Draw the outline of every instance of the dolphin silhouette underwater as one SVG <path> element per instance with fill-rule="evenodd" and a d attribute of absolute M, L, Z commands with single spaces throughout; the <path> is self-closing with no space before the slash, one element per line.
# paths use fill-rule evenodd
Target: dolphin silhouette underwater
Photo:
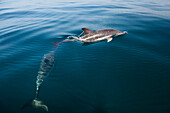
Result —
<path fill-rule="evenodd" d="M 55 50 L 51 51 L 43 56 L 42 60 L 41 61 L 40 67 L 39 69 L 37 78 L 36 83 L 36 94 L 34 99 L 32 100 L 31 100 L 22 106 L 22 110 L 23 109 L 27 107 L 40 108 L 41 108 L 45 110 L 45 111 L 49 111 L 48 110 L 47 104 L 46 106 L 40 99 L 39 101 L 39 97 L 40 87 L 44 80 L 49 74 L 53 67 L 55 60 L 55 54 L 59 44 L 55 44 Z"/>

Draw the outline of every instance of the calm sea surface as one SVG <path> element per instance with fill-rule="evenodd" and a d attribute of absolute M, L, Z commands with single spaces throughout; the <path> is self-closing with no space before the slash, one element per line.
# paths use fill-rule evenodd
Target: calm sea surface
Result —
<path fill-rule="evenodd" d="M 50 42 L 59 42 L 65 39 L 70 35 L 78 36 L 82 32 L 81 28 L 85 27 L 93 30 L 110 29 L 114 29 L 122 31 L 128 31 L 128 35 L 119 36 L 108 43 L 105 41 L 84 46 L 79 42 L 72 42 L 61 44 L 56 52 L 54 68 L 49 75 L 44 81 L 42 85 L 39 97 L 49 108 L 49 113 L 170 113 L 170 0 L 83 0 L 20 0 L 0 0 L 0 113 L 46 113 L 41 109 L 27 108 L 23 110 L 20 109 L 24 103 L 35 97 L 36 77 L 38 72 L 42 57 L 50 51 L 54 50 L 54 45 Z"/>

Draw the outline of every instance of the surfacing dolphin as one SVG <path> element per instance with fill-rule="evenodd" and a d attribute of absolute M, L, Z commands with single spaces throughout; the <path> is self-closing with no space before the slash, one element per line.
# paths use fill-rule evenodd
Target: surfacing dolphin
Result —
<path fill-rule="evenodd" d="M 127 33 L 126 31 L 122 32 L 118 31 L 119 30 L 110 29 L 106 29 L 97 31 L 93 31 L 87 28 L 82 28 L 83 32 L 84 30 L 84 35 L 79 37 L 73 36 L 68 36 L 74 38 L 72 39 L 67 39 L 61 42 L 64 43 L 62 42 L 75 41 L 79 41 L 85 43 L 92 43 L 101 41 L 106 40 L 108 41 L 106 42 L 110 42 L 113 38 L 113 36 L 115 37 L 120 35 L 127 34 Z"/>
<path fill-rule="evenodd" d="M 89 43 L 93 43 L 105 40 L 107 40 L 107 42 L 110 42 L 113 38 L 114 37 L 125 34 L 127 34 L 127 32 L 126 31 L 122 32 L 117 30 L 111 29 L 107 29 L 96 31 L 91 30 L 87 28 L 82 28 L 82 29 L 84 33 L 83 37 L 82 35 L 81 37 L 82 32 L 78 37 L 76 36 L 70 36 L 66 37 L 69 39 L 66 39 L 58 43 L 59 42 L 54 42 L 54 45 L 58 46 L 59 44 L 72 41 L 76 41 L 83 42 L 84 45 L 85 43 L 85 45 Z"/>
<path fill-rule="evenodd" d="M 79 41 L 83 42 L 87 43 L 86 42 L 90 43 L 91 42 L 97 42 L 105 40 L 107 40 L 107 42 L 109 42 L 114 38 L 111 36 L 117 36 L 125 34 L 127 34 L 127 32 L 121 32 L 117 30 L 112 29 L 108 29 L 96 31 L 93 31 L 87 28 L 82 28 L 83 32 L 84 30 L 85 35 L 79 38 L 74 38 L 77 39 Z"/>
<path fill-rule="evenodd" d="M 53 51 L 51 51 L 43 56 L 40 67 L 39 69 L 37 78 L 36 83 L 36 94 L 34 99 L 32 100 L 31 100 L 25 104 L 23 105 L 22 109 L 24 109 L 26 107 L 41 108 L 45 110 L 46 111 L 48 111 L 48 107 L 38 98 L 39 96 L 40 87 L 44 80 L 49 74 L 52 69 L 53 66 L 55 61 L 55 54 L 57 49 L 59 45 L 59 43 L 57 44 L 55 44 L 55 50 Z"/>

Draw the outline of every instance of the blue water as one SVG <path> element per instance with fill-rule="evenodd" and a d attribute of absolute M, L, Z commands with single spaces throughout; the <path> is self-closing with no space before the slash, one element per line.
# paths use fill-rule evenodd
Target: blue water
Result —
<path fill-rule="evenodd" d="M 56 61 L 53 69 L 42 85 L 39 97 L 49 108 L 49 113 L 170 113 L 170 0 L 94 0 L 87 0 L 83 1 L 79 0 L 64 0 L 60 1 L 51 0 L 47 1 L 41 0 L 1 0 L 0 3 L 0 113 L 37 113 L 46 112 L 41 109 L 37 109 L 27 108 L 23 110 L 20 109 L 24 103 L 35 97 L 36 78 L 43 55 L 55 49 L 51 42 L 60 42 L 70 35 L 78 36 L 82 32 L 81 28 L 85 27 L 93 30 L 110 29 L 114 29 L 122 31 L 128 31 L 128 34 L 116 38 L 108 43 L 105 41 L 84 46 L 79 42 L 71 42 L 60 45 L 56 53 Z"/>

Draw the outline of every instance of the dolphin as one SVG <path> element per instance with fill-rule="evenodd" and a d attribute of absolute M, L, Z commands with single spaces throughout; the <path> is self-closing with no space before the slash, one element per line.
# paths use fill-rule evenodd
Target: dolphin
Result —
<path fill-rule="evenodd" d="M 120 35 L 127 34 L 127 33 L 126 31 L 122 32 L 117 30 L 111 29 L 107 29 L 96 31 L 91 30 L 87 28 L 82 28 L 83 32 L 84 30 L 84 35 L 80 37 L 72 36 L 68 36 L 74 38 L 69 40 L 67 39 L 62 42 L 73 41 L 79 41 L 85 43 L 92 43 L 101 41 L 106 40 L 108 41 L 106 42 L 110 42 L 113 38 L 113 36 L 115 37 Z"/>
<path fill-rule="evenodd" d="M 31 100 L 22 106 L 22 110 L 23 109 L 27 107 L 40 108 L 41 108 L 45 110 L 46 111 L 48 111 L 48 106 L 44 104 L 40 99 L 39 101 L 39 97 L 40 87 L 44 80 L 49 74 L 53 67 L 55 60 L 55 54 L 58 47 L 60 43 L 54 43 L 55 47 L 55 50 L 51 51 L 43 56 L 42 60 L 41 61 L 40 67 L 38 73 L 36 83 L 36 94 L 34 99 L 32 100 Z"/>
<path fill-rule="evenodd" d="M 105 40 L 107 40 L 107 42 L 110 42 L 113 38 L 114 37 L 121 36 L 119 35 L 127 34 L 127 32 L 126 31 L 122 32 L 117 30 L 111 29 L 107 29 L 96 31 L 91 30 L 87 28 L 82 28 L 83 32 L 77 37 L 78 36 L 70 36 L 66 37 L 69 39 L 66 39 L 58 43 L 59 42 L 53 42 L 54 45 L 57 46 L 62 43 L 73 41 L 76 41 L 83 42 L 83 45 L 90 44 L 88 43 L 93 43 Z M 84 31 L 84 35 L 82 37 L 81 35 Z"/>
<path fill-rule="evenodd" d="M 127 34 L 127 32 L 121 32 L 117 30 L 112 29 L 108 29 L 96 31 L 93 31 L 87 28 L 82 28 L 83 32 L 84 30 L 85 35 L 77 39 L 79 40 L 77 41 L 86 42 L 84 43 L 89 42 L 97 42 L 105 40 L 107 40 L 107 42 L 109 42 L 114 38 L 111 36 L 117 36 L 125 34 Z"/>

